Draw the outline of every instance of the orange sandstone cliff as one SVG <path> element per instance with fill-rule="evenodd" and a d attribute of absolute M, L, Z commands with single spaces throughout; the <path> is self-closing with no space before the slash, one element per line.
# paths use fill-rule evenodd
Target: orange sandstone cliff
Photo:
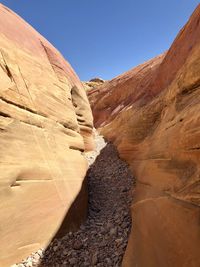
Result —
<path fill-rule="evenodd" d="M 54 47 L 22 19 L 13 12 L 0 4 L 0 134 L 0 240 L 0 267 L 9 266 L 41 247 L 46 246 L 59 228 L 72 203 L 79 194 L 88 165 L 80 152 L 92 149 L 93 145 L 92 132 L 93 124 L 91 110 L 84 90 L 81 83 L 71 67 Z M 65 230 L 74 229 L 78 226 L 86 215 L 87 201 L 87 196 L 86 192 L 81 196 L 81 200 L 75 211 L 71 211 Z"/>
<path fill-rule="evenodd" d="M 119 76 L 88 93 L 94 114 L 95 125 L 106 138 L 114 142 L 122 158 L 128 161 L 134 174 L 137 179 L 137 183 L 134 201 L 131 208 L 133 223 L 128 245 L 123 262 L 123 267 L 151 267 L 160 266 L 164 267 L 191 266 L 195 267 L 200 266 L 200 6 L 198 6 L 188 22 L 180 32 L 169 50 L 163 54 Z"/>

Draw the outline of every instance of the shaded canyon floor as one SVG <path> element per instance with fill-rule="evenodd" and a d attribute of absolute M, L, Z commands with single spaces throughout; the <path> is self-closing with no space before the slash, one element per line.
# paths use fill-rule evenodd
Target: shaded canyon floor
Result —
<path fill-rule="evenodd" d="M 105 143 L 104 138 L 96 135 L 97 150 L 89 156 L 86 156 L 89 162 L 90 166 L 86 176 L 88 184 L 89 199 L 88 208 L 88 216 L 86 221 L 77 232 L 71 232 L 59 239 L 54 239 L 45 252 L 41 250 L 31 255 L 27 259 L 17 266 L 23 267 L 40 266 L 40 267 L 79 266 L 117 267 L 121 266 L 122 260 L 127 244 L 131 226 L 131 220 L 130 209 L 135 181 L 126 163 L 119 158 L 116 148 L 110 143 Z"/>

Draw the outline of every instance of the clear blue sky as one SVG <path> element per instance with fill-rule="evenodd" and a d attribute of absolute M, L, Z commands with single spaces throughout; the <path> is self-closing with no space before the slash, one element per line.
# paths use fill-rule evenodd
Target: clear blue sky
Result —
<path fill-rule="evenodd" d="M 57 48 L 71 64 L 79 76 L 81 80 L 87 80 L 93 77 L 101 77 L 104 79 L 110 79 L 123 72 L 159 54 L 168 49 L 178 32 L 185 23 L 199 2 L 195 0 L 112 0 L 5 0 L 1 2 L 19 14 L 35 28 Z"/>

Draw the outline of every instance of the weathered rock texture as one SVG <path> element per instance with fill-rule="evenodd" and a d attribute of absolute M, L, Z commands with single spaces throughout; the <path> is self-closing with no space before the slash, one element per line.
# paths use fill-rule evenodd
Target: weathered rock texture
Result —
<path fill-rule="evenodd" d="M 132 206 L 132 215 L 133 221 L 132 230 L 123 263 L 124 267 L 190 266 L 196 267 L 200 265 L 200 149 L 200 6 L 198 6 L 188 23 L 180 32 L 168 52 L 141 65 L 118 77 L 89 93 L 90 101 L 92 105 L 95 122 L 103 135 L 116 144 L 122 158 L 128 161 L 137 179 L 137 183 L 135 200 Z"/>
<path fill-rule="evenodd" d="M 104 83 L 106 81 L 101 79 L 101 78 L 95 78 L 91 79 L 92 80 L 86 82 L 82 82 L 83 85 L 86 91 L 88 91 L 98 87 Z"/>
<path fill-rule="evenodd" d="M 80 152 L 92 148 L 92 115 L 86 95 L 81 83 L 71 67 L 54 47 L 30 26 L 13 12 L 0 4 L 0 139 L 0 240 L 0 267 L 8 266 L 20 260 L 40 247 L 44 247 L 55 234 L 74 200 L 80 191 L 87 168 L 87 163 Z M 87 196 L 83 189 L 80 206 L 76 206 L 76 211 L 71 210 L 65 231 L 75 228 L 80 224 L 86 213 Z"/>

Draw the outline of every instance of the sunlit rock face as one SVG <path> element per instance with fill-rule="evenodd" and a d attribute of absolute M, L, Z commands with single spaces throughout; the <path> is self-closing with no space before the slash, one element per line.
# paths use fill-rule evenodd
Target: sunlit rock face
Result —
<path fill-rule="evenodd" d="M 21 18 L 1 4 L 0 6 L 0 140 L 0 262 L 0 267 L 9 266 L 41 247 L 45 247 L 57 231 L 69 209 L 80 191 L 87 168 L 87 164 L 81 153 L 81 151 L 93 149 L 92 129 L 93 125 L 91 112 L 86 95 L 81 83 L 69 64 L 54 47 Z M 67 220 L 65 230 L 74 229 L 79 225 L 86 215 L 87 201 L 87 195 L 83 188 L 80 202 L 76 207 L 75 211 L 71 210 Z"/>
<path fill-rule="evenodd" d="M 88 81 L 84 81 L 82 82 L 83 86 L 88 93 L 89 91 L 95 89 L 101 85 L 106 81 L 100 78 L 94 78 Z"/>
<path fill-rule="evenodd" d="M 134 201 L 131 208 L 133 223 L 128 245 L 123 262 L 124 267 L 138 266 L 142 267 L 169 266 L 200 266 L 200 147 L 200 6 L 198 6 L 187 24 L 180 32 L 171 47 L 166 53 L 143 64 L 125 73 L 106 83 L 94 91 L 88 92 L 93 111 L 95 123 L 102 133 L 117 146 L 122 158 L 129 162 L 132 170 L 137 179 L 137 186 Z"/>

